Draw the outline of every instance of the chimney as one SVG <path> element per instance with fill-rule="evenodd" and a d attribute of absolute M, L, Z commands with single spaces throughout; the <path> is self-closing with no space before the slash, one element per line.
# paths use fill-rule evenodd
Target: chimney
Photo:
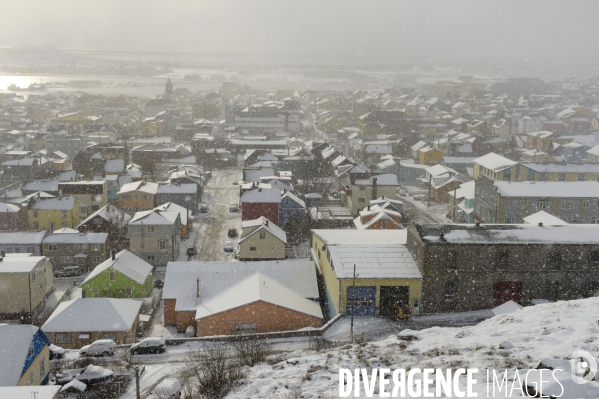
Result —
<path fill-rule="evenodd" d="M 267 219 L 265 219 L 265 225 L 268 226 L 269 226 L 269 220 Z"/>
<path fill-rule="evenodd" d="M 539 227 L 543 227 L 543 223 L 541 222 L 539 222 L 538 225 Z"/>
<path fill-rule="evenodd" d="M 373 178 L 372 196 L 372 199 L 376 199 L 377 197 L 377 177 Z"/>
<path fill-rule="evenodd" d="M 115 259 L 116 251 L 117 250 L 113 249 L 111 251 L 111 258 L 114 262 Z"/>
<path fill-rule="evenodd" d="M 196 297 L 200 298 L 200 282 L 198 277 L 196 280 Z"/>
<path fill-rule="evenodd" d="M 370 205 L 369 203 L 367 210 L 368 209 L 369 212 L 370 210 Z"/>

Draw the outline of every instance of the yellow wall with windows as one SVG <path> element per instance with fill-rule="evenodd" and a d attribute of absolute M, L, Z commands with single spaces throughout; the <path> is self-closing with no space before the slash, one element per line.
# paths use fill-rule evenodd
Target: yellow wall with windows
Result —
<path fill-rule="evenodd" d="M 365 190 L 360 190 L 360 185 L 351 185 L 352 195 L 348 197 L 348 201 L 349 209 L 353 216 L 357 216 L 358 212 L 368 206 L 370 200 L 379 198 L 383 196 L 388 199 L 396 199 L 396 192 L 397 186 L 385 186 L 377 185 L 377 191 L 376 198 L 373 198 L 373 191 L 371 185 L 363 186 Z M 364 198 L 363 202 L 359 202 L 359 198 Z"/>
<path fill-rule="evenodd" d="M 49 357 L 49 347 L 45 346 L 44 348 L 28 368 L 23 374 L 19 380 L 18 386 L 41 385 L 42 380 L 48 373 L 50 368 Z M 44 365 L 44 375 L 41 374 L 41 365 L 42 361 Z M 32 376 L 33 374 L 33 384 L 31 384 Z"/>
<path fill-rule="evenodd" d="M 315 261 L 322 276 L 333 306 L 337 313 L 345 314 L 346 310 L 346 299 L 347 287 L 351 287 L 353 283 L 353 279 L 338 279 L 334 270 L 332 269 L 330 260 L 327 257 L 326 243 L 313 233 L 311 250 Z M 380 286 L 408 286 L 410 290 L 409 299 L 411 308 L 414 300 L 418 300 L 422 303 L 422 279 L 398 279 L 394 278 L 386 279 L 363 279 L 357 278 L 355 286 L 376 286 L 376 307 L 379 308 L 380 302 Z"/>
<path fill-rule="evenodd" d="M 66 212 L 65 217 L 63 217 L 63 210 L 36 210 L 28 209 L 29 230 L 52 230 L 50 225 L 54 222 L 54 230 L 64 227 L 74 228 L 80 224 L 80 209 L 78 201 L 75 201 L 73 209 L 64 211 Z M 34 216 L 37 211 L 37 217 Z M 66 225 L 62 226 L 64 222 Z M 36 222 L 38 223 L 36 228 Z"/>

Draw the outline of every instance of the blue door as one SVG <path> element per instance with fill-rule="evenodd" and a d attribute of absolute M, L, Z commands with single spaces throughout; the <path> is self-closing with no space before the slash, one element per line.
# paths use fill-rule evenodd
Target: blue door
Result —
<path fill-rule="evenodd" d="M 351 316 L 353 307 L 354 316 L 374 316 L 376 307 L 376 286 L 355 286 L 357 287 L 348 286 L 346 292 L 347 301 L 346 310 L 346 315 Z"/>

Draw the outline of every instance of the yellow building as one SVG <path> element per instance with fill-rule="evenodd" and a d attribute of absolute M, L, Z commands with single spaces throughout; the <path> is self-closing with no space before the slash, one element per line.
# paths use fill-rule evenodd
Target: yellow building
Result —
<path fill-rule="evenodd" d="M 439 163 L 445 154 L 441 150 L 428 146 L 418 149 L 418 163 L 424 165 L 434 165 Z"/>
<path fill-rule="evenodd" d="M 287 241 L 285 232 L 275 224 L 263 217 L 256 219 L 242 222 L 242 235 L 239 241 L 239 253 L 238 258 L 241 260 L 262 260 L 285 259 L 286 255 L 286 247 Z"/>
<path fill-rule="evenodd" d="M 347 195 L 348 207 L 353 216 L 357 216 L 360 210 L 368 206 L 369 201 L 382 197 L 389 199 L 396 199 L 396 190 L 399 185 L 396 174 L 382 174 L 380 175 L 375 175 L 365 179 L 356 179 L 351 183 L 351 187 Z"/>
<path fill-rule="evenodd" d="M 599 165 L 595 164 L 553 164 L 531 163 L 523 163 L 519 165 L 518 181 L 564 181 L 568 182 L 579 181 L 599 181 Z"/>
<path fill-rule="evenodd" d="M 65 227 L 74 228 L 80 224 L 80 207 L 78 201 L 73 197 L 61 197 L 46 199 L 37 199 L 33 197 L 34 203 L 30 206 L 28 212 L 29 230 L 48 230 L 53 231 Z"/>
<path fill-rule="evenodd" d="M 2 283 L 0 290 L 0 318 L 4 320 L 18 319 L 22 316 L 31 318 L 39 315 L 44 311 L 46 299 L 53 289 L 53 269 L 52 264 L 46 256 L 27 256 L 27 254 L 8 254 L 3 259 L 0 271 L 0 279 Z"/>
<path fill-rule="evenodd" d="M 4 324 L 0 326 L 0 343 L 3 347 L 3 357 L 4 361 L 0 364 L 0 386 L 25 386 L 42 385 L 47 383 L 50 369 L 49 356 L 49 347 L 50 341 L 46 335 L 36 326 L 26 324 L 20 325 L 10 325 Z"/>
<path fill-rule="evenodd" d="M 415 261 L 406 246 L 407 236 L 406 230 L 378 230 L 314 229 L 312 233 L 311 250 L 313 258 L 326 286 L 326 301 L 329 318 L 339 314 L 353 314 L 357 316 L 381 316 L 393 318 L 406 314 L 419 314 L 421 309 L 422 275 Z M 355 285 L 354 282 L 354 265 L 355 267 Z"/>
<path fill-rule="evenodd" d="M 494 181 L 497 180 L 507 180 L 514 181 L 516 180 L 517 168 L 518 163 L 495 153 L 490 153 L 481 157 L 477 158 L 473 162 L 473 179 L 476 180 L 481 176 L 485 176 Z"/>

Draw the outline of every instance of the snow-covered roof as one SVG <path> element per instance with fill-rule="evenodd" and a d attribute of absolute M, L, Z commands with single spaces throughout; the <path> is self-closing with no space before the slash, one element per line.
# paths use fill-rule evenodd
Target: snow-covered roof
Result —
<path fill-rule="evenodd" d="M 41 231 L 18 231 L 12 232 L 4 231 L 0 232 L 0 245 L 13 244 L 35 244 L 40 245 L 43 239 L 46 234 L 46 229 Z"/>
<path fill-rule="evenodd" d="M 555 225 L 567 225 L 568 223 L 561 219 L 544 211 L 539 211 L 535 213 L 523 218 L 525 224 L 537 225 L 541 223 L 548 226 Z"/>
<path fill-rule="evenodd" d="M 244 191 L 240 199 L 241 203 L 280 203 L 281 193 L 279 189 L 256 189 Z"/>
<path fill-rule="evenodd" d="M 115 259 L 110 258 L 96 266 L 83 282 L 86 283 L 105 271 L 111 268 L 123 274 L 140 284 L 144 284 L 147 278 L 152 272 L 153 266 L 138 257 L 127 250 L 123 250 L 116 254 L 115 255 Z"/>
<path fill-rule="evenodd" d="M 593 181 L 574 181 L 570 182 L 558 181 L 545 181 L 541 182 L 529 181 L 520 182 L 500 181 L 493 181 L 498 193 L 503 197 L 535 197 L 558 198 L 599 198 L 599 182 Z"/>
<path fill-rule="evenodd" d="M 486 168 L 495 172 L 498 172 L 519 163 L 509 159 L 495 153 L 490 153 L 476 159 L 475 158 L 473 162 L 478 164 Z"/>
<path fill-rule="evenodd" d="M 108 233 L 87 232 L 83 233 L 73 229 L 69 229 L 69 231 L 65 231 L 61 228 L 46 236 L 43 240 L 44 244 L 56 243 L 59 244 L 105 244 L 108 238 Z"/>
<path fill-rule="evenodd" d="M 45 332 L 69 332 L 120 331 L 129 331 L 136 320 L 143 301 L 128 299 L 102 298 L 80 298 L 60 303 L 56 309 L 41 328 Z"/>
<path fill-rule="evenodd" d="M 180 215 L 182 225 L 185 226 L 187 225 L 187 221 L 188 211 L 187 209 L 179 205 L 172 202 L 168 202 L 158 206 L 153 209 L 158 210 L 161 214 L 165 211 L 169 213 L 176 212 Z M 168 213 L 163 216 L 170 216 Z"/>
<path fill-rule="evenodd" d="M 225 291 L 235 284 L 257 272 L 266 275 L 291 289 L 304 298 L 313 299 L 319 298 L 318 288 L 314 263 L 308 260 L 284 260 L 274 261 L 228 262 L 224 261 L 212 262 L 168 262 L 163 292 L 163 299 L 177 299 L 176 310 L 195 310 L 200 301 L 205 301 Z M 197 296 L 197 278 L 200 282 L 200 297 Z"/>
<path fill-rule="evenodd" d="M 41 262 L 48 262 L 48 259 L 44 256 L 28 256 L 25 254 L 8 254 L 2 259 L 2 263 L 0 265 L 0 273 L 29 273 Z M 14 256 L 7 256 L 9 255 L 16 255 Z"/>
<path fill-rule="evenodd" d="M 373 179 L 377 178 L 377 186 L 395 186 L 399 185 L 396 174 L 381 174 L 372 176 L 367 179 L 356 179 L 354 183 L 356 185 L 373 185 Z"/>
<path fill-rule="evenodd" d="M 278 306 L 319 318 L 323 317 L 320 306 L 317 302 L 304 298 L 293 290 L 265 274 L 257 272 L 237 283 L 209 300 L 200 302 L 197 309 L 195 318 L 199 319 L 259 301 L 263 301 Z"/>
<path fill-rule="evenodd" d="M 391 245 L 406 244 L 407 240 L 407 234 L 406 230 L 371 230 L 363 231 L 344 229 L 311 229 L 312 233 L 329 245 L 354 245 Z"/>
<path fill-rule="evenodd" d="M 342 279 L 353 278 L 353 266 L 356 265 L 356 273 L 360 279 L 379 278 L 411 278 L 422 279 L 422 276 L 415 261 L 405 245 L 367 245 L 350 244 L 346 245 L 335 245 L 328 248 L 337 278 Z M 363 229 L 359 233 L 366 233 Z"/>
<path fill-rule="evenodd" d="M 538 172 L 559 173 L 599 173 L 599 164 L 554 164 L 532 163 L 522 163 L 521 165 Z"/>
<path fill-rule="evenodd" d="M 158 184 L 151 182 L 138 181 L 136 182 L 128 183 L 123 185 L 117 194 L 121 194 L 129 192 L 138 191 L 146 192 L 152 194 L 156 194 L 158 188 Z"/>
<path fill-rule="evenodd" d="M 599 224 L 573 224 L 553 226 L 543 226 L 523 224 L 514 224 L 502 225 L 496 224 L 479 226 L 466 224 L 453 225 L 443 224 L 431 224 L 429 225 L 419 225 L 417 229 L 422 239 L 427 242 L 443 244 L 447 243 L 512 244 L 519 244 L 526 245 L 535 243 L 552 244 L 599 244 Z M 443 239 L 438 235 L 443 231 Z"/>
<path fill-rule="evenodd" d="M 131 216 L 127 214 L 112 204 L 108 204 L 97 211 L 88 216 L 84 221 L 79 224 L 79 226 L 84 225 L 92 221 L 95 217 L 99 217 L 113 223 L 121 220 L 125 225 L 131 218 Z"/>
<path fill-rule="evenodd" d="M 41 399 L 55 399 L 62 386 L 58 385 L 46 385 L 44 386 L 0 386 L 0 397 L 4 398 L 19 399 L 28 399 L 32 398 Z"/>
<path fill-rule="evenodd" d="M 144 211 L 136 212 L 131 219 L 128 224 L 131 225 L 172 225 L 174 224 L 179 213 L 175 211 L 167 211 L 150 210 Z"/>
<path fill-rule="evenodd" d="M 0 345 L 2 348 L 2 361 L 0 361 L 0 386 L 17 385 L 23 371 L 29 353 L 29 349 L 33 339 L 34 335 L 38 332 L 39 328 L 32 325 L 12 325 L 4 324 L 0 326 Z"/>
<path fill-rule="evenodd" d="M 115 173 L 124 171 L 125 167 L 125 163 L 123 159 L 110 159 L 112 160 L 107 160 L 104 166 L 105 173 L 106 172 L 111 173 Z"/>
<path fill-rule="evenodd" d="M 288 191 L 284 193 L 281 198 L 281 201 L 283 201 L 283 199 L 288 198 L 295 202 L 303 208 L 305 208 L 306 207 L 305 202 L 294 194 L 289 191 Z"/>
<path fill-rule="evenodd" d="M 393 224 L 400 229 L 404 227 L 401 224 L 395 221 L 390 215 L 396 215 L 400 217 L 402 216 L 399 212 L 393 211 L 376 206 L 376 210 L 366 211 L 361 211 L 359 216 L 354 219 L 354 224 L 357 230 L 364 230 L 369 228 L 380 220 L 384 220 Z M 364 223 L 362 223 L 362 218 L 371 214 L 375 214 L 375 216 L 371 218 Z"/>
<path fill-rule="evenodd" d="M 51 198 L 37 201 L 32 205 L 30 209 L 35 210 L 70 210 L 74 208 L 75 202 L 75 197 L 68 197 Z"/>
<path fill-rule="evenodd" d="M 197 193 L 198 189 L 197 183 L 186 183 L 184 184 L 161 184 L 158 186 L 157 193 L 160 194 L 193 194 Z"/>
<path fill-rule="evenodd" d="M 420 141 L 418 142 L 412 146 L 411 145 L 411 150 L 414 151 L 416 151 L 423 147 L 425 147 L 427 145 L 426 142 L 422 141 Z"/>
<path fill-rule="evenodd" d="M 251 231 L 239 240 L 239 244 L 258 231 L 263 230 L 267 231 L 274 236 L 285 243 L 287 243 L 287 239 L 285 231 L 264 217 L 262 217 L 252 220 L 242 221 L 242 228 L 251 227 L 255 227 L 255 229 Z"/>
<path fill-rule="evenodd" d="M 57 192 L 58 190 L 59 180 L 35 180 L 37 181 L 30 182 L 23 185 L 23 190 L 30 191 L 50 191 Z"/>
<path fill-rule="evenodd" d="M 588 154 L 592 154 L 593 155 L 599 156 L 599 145 L 597 145 L 593 147 L 586 151 Z"/>

